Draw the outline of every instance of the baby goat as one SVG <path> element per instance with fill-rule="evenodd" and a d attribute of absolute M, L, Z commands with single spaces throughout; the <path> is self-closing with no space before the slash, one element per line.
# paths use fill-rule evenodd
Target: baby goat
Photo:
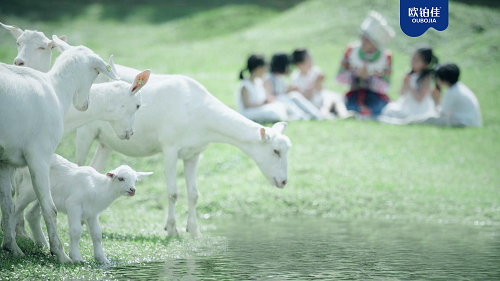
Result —
<path fill-rule="evenodd" d="M 68 218 L 70 241 L 69 257 L 75 262 L 82 262 L 79 250 L 79 242 L 82 232 L 82 221 L 87 223 L 93 242 L 95 259 L 100 263 L 108 264 L 109 262 L 105 256 L 101 245 L 102 233 L 98 218 L 100 213 L 110 206 L 113 202 L 121 196 L 135 196 L 135 183 L 144 177 L 152 174 L 152 172 L 137 172 L 128 166 L 123 165 L 103 175 L 90 167 L 80 167 L 70 162 L 61 156 L 54 154 L 51 161 L 50 173 L 51 193 L 58 212 L 66 213 Z M 17 194 L 15 216 L 17 221 L 22 214 L 27 205 L 37 199 L 32 184 L 28 169 L 24 168 L 17 173 L 16 183 L 16 190 Z M 41 215 L 38 200 L 29 211 L 26 217 L 32 232 L 33 238 L 36 243 L 44 246 L 48 246 L 40 224 Z"/>

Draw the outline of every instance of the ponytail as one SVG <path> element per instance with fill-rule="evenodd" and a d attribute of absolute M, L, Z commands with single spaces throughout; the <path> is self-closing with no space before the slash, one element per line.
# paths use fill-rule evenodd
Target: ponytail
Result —
<path fill-rule="evenodd" d="M 264 57 L 264 56 L 256 54 L 254 54 L 250 56 L 247 61 L 247 67 L 242 70 L 239 75 L 239 79 L 242 80 L 244 79 L 244 72 L 248 70 L 251 74 L 256 68 L 263 66 L 267 65 L 266 64 Z"/>
<path fill-rule="evenodd" d="M 244 71 L 248 69 L 248 68 L 241 70 L 239 75 L 239 79 L 242 80 L 244 79 L 244 74 L 243 76 Z"/>
<path fill-rule="evenodd" d="M 422 82 L 426 77 L 431 75 L 434 76 L 434 74 L 437 68 L 439 63 L 439 59 L 434 55 L 432 49 L 429 47 L 422 47 L 418 49 L 417 48 L 416 54 L 417 52 L 420 56 L 423 62 L 427 63 L 427 66 L 422 72 L 417 79 L 417 88 L 420 89 Z"/>

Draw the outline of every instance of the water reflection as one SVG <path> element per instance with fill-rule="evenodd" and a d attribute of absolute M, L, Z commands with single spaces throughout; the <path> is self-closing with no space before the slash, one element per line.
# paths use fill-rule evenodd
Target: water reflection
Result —
<path fill-rule="evenodd" d="M 188 257 L 180 259 L 170 259 L 164 262 L 135 265 L 111 269 L 109 273 L 118 279 L 195 280 L 209 280 L 232 279 L 238 280 L 267 279 L 287 280 L 334 279 L 448 279 L 500 279 L 500 227 L 480 227 L 456 225 L 412 224 L 379 221 L 363 222 L 342 222 L 330 220 L 309 219 L 278 222 L 214 222 L 219 228 L 204 235 L 222 235 L 227 237 L 227 248 L 223 251 L 213 251 L 208 255 L 199 251 Z"/>

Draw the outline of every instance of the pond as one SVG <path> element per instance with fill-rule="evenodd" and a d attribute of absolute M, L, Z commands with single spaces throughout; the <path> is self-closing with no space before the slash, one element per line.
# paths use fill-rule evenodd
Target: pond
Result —
<path fill-rule="evenodd" d="M 225 237 L 223 245 L 217 245 L 217 250 L 211 249 L 201 250 L 186 258 L 172 259 L 161 262 L 111 267 L 108 272 L 119 280 L 141 279 L 158 280 L 296 280 L 355 279 L 401 280 L 418 279 L 454 280 L 475 279 L 487 280 L 500 279 L 500 228 L 496 226 L 484 226 L 433 224 L 409 224 L 392 221 L 341 221 L 314 218 L 301 220 L 285 220 L 277 222 L 256 221 L 212 221 L 216 228 L 202 233 L 206 235 Z"/>

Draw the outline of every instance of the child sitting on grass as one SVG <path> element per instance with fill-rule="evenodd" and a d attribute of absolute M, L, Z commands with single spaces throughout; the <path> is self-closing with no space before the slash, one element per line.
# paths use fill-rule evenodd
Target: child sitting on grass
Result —
<path fill-rule="evenodd" d="M 438 126 L 450 126 L 459 127 L 463 126 L 474 127 L 480 127 L 482 123 L 480 108 L 478 101 L 475 95 L 466 85 L 459 81 L 460 71 L 457 65 L 453 63 L 441 65 L 436 72 L 436 83 L 438 87 L 432 92 L 438 101 L 441 94 L 440 88 L 448 88 L 438 107 L 438 115 L 431 116 L 424 115 L 413 118 L 409 118 L 406 123 L 409 124 L 428 124 Z"/>
<path fill-rule="evenodd" d="M 287 82 L 285 78 L 290 72 L 290 57 L 284 53 L 277 53 L 273 55 L 270 66 L 270 72 L 267 77 L 267 79 L 264 83 L 267 93 L 275 97 L 277 101 L 283 102 L 287 107 L 288 114 L 290 115 L 291 120 L 309 120 L 311 119 L 322 120 L 323 118 L 320 111 L 306 98 L 299 92 L 297 87 L 293 85 L 288 86 Z"/>
<path fill-rule="evenodd" d="M 392 119 L 404 119 L 413 116 L 424 114 L 431 114 L 435 112 L 435 104 L 431 92 L 431 76 L 434 72 L 439 59 L 433 54 L 432 48 L 422 47 L 416 50 L 411 61 L 411 72 L 405 76 L 403 84 L 400 92 L 401 96 L 397 101 L 391 102 L 383 109 L 378 121 L 391 123 Z"/>
<path fill-rule="evenodd" d="M 291 75 L 291 84 L 296 87 L 301 94 L 320 110 L 324 118 L 333 118 L 331 112 L 335 112 L 340 118 L 346 118 L 348 115 L 343 96 L 323 88 L 323 84 L 325 77 L 321 70 L 317 65 L 313 65 L 312 57 L 307 49 L 299 48 L 292 53 L 292 61 L 297 67 Z"/>
<path fill-rule="evenodd" d="M 262 55 L 252 54 L 247 61 L 247 67 L 240 72 L 240 85 L 236 95 L 237 105 L 237 111 L 247 118 L 256 122 L 264 123 L 265 122 L 272 122 L 287 121 L 288 117 L 286 107 L 283 103 L 276 101 L 274 95 L 268 95 L 264 87 L 264 83 L 262 79 L 267 67 L 264 57 Z M 245 70 L 249 72 L 250 76 L 246 79 L 244 75 Z"/>

